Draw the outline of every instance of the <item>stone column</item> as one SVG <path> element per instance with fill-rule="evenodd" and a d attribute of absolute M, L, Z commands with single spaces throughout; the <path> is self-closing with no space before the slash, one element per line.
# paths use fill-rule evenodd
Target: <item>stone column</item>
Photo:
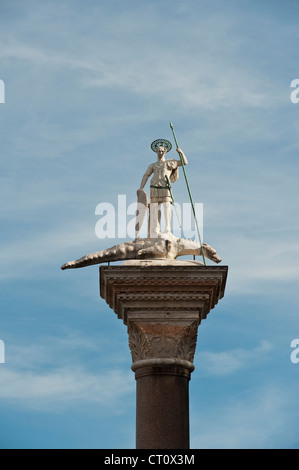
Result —
<path fill-rule="evenodd" d="M 140 262 L 136 265 L 106 266 L 100 267 L 100 291 L 101 295 L 127 327 L 133 363 L 131 368 L 135 372 L 136 384 L 136 447 L 146 449 L 189 449 L 189 382 L 191 374 L 194 369 L 193 360 L 196 346 L 198 325 L 223 296 L 227 274 L 228 266 L 199 266 L 178 264 L 179 266 L 153 265 L 149 262 Z"/>

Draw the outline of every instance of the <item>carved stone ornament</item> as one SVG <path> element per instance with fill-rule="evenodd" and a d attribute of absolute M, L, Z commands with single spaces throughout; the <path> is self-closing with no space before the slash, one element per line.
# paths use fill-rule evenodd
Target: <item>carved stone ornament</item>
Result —
<path fill-rule="evenodd" d="M 192 362 L 194 357 L 197 337 L 198 322 L 194 321 L 189 325 L 182 325 L 169 323 L 153 323 L 149 322 L 139 323 L 133 321 L 129 323 L 128 329 L 129 339 L 129 344 L 132 356 L 133 362 L 153 358 L 173 358 L 180 359 Z"/>
<path fill-rule="evenodd" d="M 101 295 L 127 326 L 129 338 L 129 344 L 133 361 L 132 369 L 136 371 L 139 367 L 174 365 L 183 366 L 191 371 L 194 369 L 193 362 L 196 346 L 198 326 L 224 294 L 227 272 L 227 266 L 214 267 L 188 266 L 123 266 L 100 267 L 100 289 Z"/>

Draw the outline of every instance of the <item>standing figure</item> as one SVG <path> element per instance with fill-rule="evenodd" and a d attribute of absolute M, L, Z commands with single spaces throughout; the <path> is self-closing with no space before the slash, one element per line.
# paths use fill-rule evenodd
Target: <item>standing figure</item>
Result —
<path fill-rule="evenodd" d="M 141 182 L 140 187 L 137 191 L 137 196 L 145 186 L 149 177 L 153 174 L 150 183 L 150 214 L 149 235 L 152 239 L 158 237 L 161 232 L 160 222 L 161 216 L 161 203 L 164 208 L 165 234 L 171 231 L 170 223 L 171 221 L 171 210 L 170 205 L 172 201 L 169 183 L 169 179 L 173 184 L 178 178 L 178 167 L 182 165 L 181 160 L 171 159 L 166 160 L 165 155 L 173 147 L 169 141 L 163 139 L 159 139 L 154 141 L 151 145 L 152 150 L 157 153 L 157 162 L 150 164 L 145 173 Z M 188 164 L 187 158 L 179 147 L 177 151 L 182 157 L 185 166 Z"/>

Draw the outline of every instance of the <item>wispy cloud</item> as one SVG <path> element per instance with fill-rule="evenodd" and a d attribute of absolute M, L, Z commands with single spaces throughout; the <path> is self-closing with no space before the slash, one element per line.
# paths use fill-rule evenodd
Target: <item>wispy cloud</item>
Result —
<path fill-rule="evenodd" d="M 191 440 L 191 448 L 197 448 L 246 449 L 283 448 L 287 447 L 296 440 L 296 419 L 293 415 L 292 404 L 294 397 L 284 386 L 270 384 L 255 389 L 242 396 L 233 395 L 229 401 L 208 409 L 204 409 L 193 418 L 193 425 L 196 429 Z"/>
<path fill-rule="evenodd" d="M 182 48 L 178 40 L 168 39 L 167 34 L 172 38 L 172 33 L 167 27 L 163 34 L 163 41 L 159 36 L 155 37 L 148 30 L 144 33 L 145 24 L 136 23 L 133 29 L 134 33 L 124 42 L 120 32 L 131 29 L 134 22 L 131 16 L 122 14 L 116 18 L 114 23 L 99 36 L 99 42 L 107 43 L 107 47 L 92 48 L 86 49 L 84 41 L 76 47 L 68 47 L 62 52 L 54 46 L 38 46 L 15 39 L 1 46 L 0 57 L 7 59 L 25 61 L 48 69 L 55 68 L 73 70 L 81 74 L 81 82 L 84 87 L 119 89 L 149 98 L 163 98 L 163 102 L 179 104 L 184 109 L 197 109 L 245 108 L 267 107 L 283 100 L 283 89 L 279 89 L 277 84 L 265 82 L 264 72 L 255 67 L 243 57 L 241 68 L 239 62 L 240 58 L 237 44 L 234 38 L 228 40 L 228 31 L 234 29 L 234 24 L 225 24 L 221 16 L 211 19 L 213 30 L 217 29 L 217 37 L 212 36 L 209 18 L 202 24 L 200 31 L 196 29 L 185 31 L 185 42 L 191 46 Z M 143 32 L 145 38 L 136 43 L 135 35 Z M 150 7 L 148 13 L 154 22 L 156 11 Z M 226 49 L 221 48 L 221 38 L 226 39 Z M 179 63 L 177 49 L 181 51 Z M 149 34 L 151 47 L 148 45 Z M 130 52 L 134 47 L 134 55 Z M 146 24 L 151 23 L 149 18 Z M 119 30 L 115 27 L 119 24 Z M 211 39 L 206 41 L 207 36 Z M 231 47 L 227 47 L 229 42 Z"/>
<path fill-rule="evenodd" d="M 256 364 L 269 359 L 269 353 L 273 350 L 273 346 L 267 341 L 263 341 L 260 345 L 252 350 L 239 349 L 229 350 L 221 352 L 202 351 L 199 355 L 200 368 L 205 374 L 219 376 L 224 376 L 233 374 L 242 369 L 254 366 Z"/>
<path fill-rule="evenodd" d="M 286 237 L 284 243 L 280 243 L 281 235 L 279 234 L 276 239 L 270 236 L 267 238 L 252 238 L 252 240 L 245 236 L 239 235 L 230 240 L 226 238 L 225 245 L 222 250 L 218 250 L 225 264 L 230 266 L 227 292 L 232 294 L 251 293 L 266 293 L 268 289 L 273 290 L 274 285 L 278 288 L 285 290 L 289 281 L 290 283 L 290 289 L 293 290 L 293 284 L 298 277 L 299 273 L 298 261 L 299 253 L 299 246 L 298 242 Z"/>
<path fill-rule="evenodd" d="M 40 371 L 39 372 L 10 370 L 7 366 L 1 366 L 0 383 L 0 396 L 2 404 L 5 402 L 19 406 L 45 410 L 46 411 L 52 407 L 67 407 L 74 406 L 79 402 L 83 403 L 90 402 L 109 407 L 110 412 L 114 413 L 114 408 L 118 408 L 125 395 L 134 392 L 134 382 L 129 370 L 127 373 L 121 370 L 114 369 L 110 370 L 100 369 L 95 373 L 88 372 L 81 367 L 75 366 L 67 368 L 58 368 L 48 372 Z"/>
<path fill-rule="evenodd" d="M 55 50 L 49 51 L 36 46 L 32 46 L 28 44 L 16 43 L 12 44 L 2 44 L 0 52 L 0 57 L 4 59 L 11 59 L 24 60 L 36 64 L 49 67 L 58 66 L 64 68 L 68 68 L 76 70 L 82 70 L 99 71 L 103 65 L 98 59 L 94 61 L 74 58 Z"/>
<path fill-rule="evenodd" d="M 21 237 L 13 242 L 2 243 L 0 251 L 1 267 L 1 272 L 0 279 L 7 279 L 17 277 L 28 276 L 31 270 L 42 267 L 57 265 L 58 270 L 60 266 L 59 263 L 63 264 L 66 256 L 73 256 L 69 253 L 78 253 L 78 257 L 85 250 L 93 244 L 95 247 L 96 238 L 93 230 L 79 223 L 76 223 L 72 225 L 63 227 L 60 226 L 46 232 L 41 229 L 26 238 Z M 32 276 L 37 276 L 35 271 Z"/>
<path fill-rule="evenodd" d="M 92 364 L 95 354 L 100 357 L 103 352 L 101 345 L 106 341 L 97 336 L 97 340 L 84 337 L 75 332 L 66 332 L 64 336 L 59 337 L 44 337 L 40 342 L 28 345 L 20 344 L 16 345 L 16 339 L 10 338 L 5 364 L 1 365 L 0 374 L 0 401 L 17 406 L 39 410 L 47 411 L 53 408 L 63 408 L 76 406 L 77 403 L 95 403 L 109 408 L 111 413 L 118 412 L 125 395 L 133 393 L 135 387 L 133 375 L 129 368 L 121 370 L 121 361 L 114 360 L 114 367 L 110 368 L 109 362 L 93 369 Z M 89 358 L 89 363 L 84 364 L 83 355 Z"/>

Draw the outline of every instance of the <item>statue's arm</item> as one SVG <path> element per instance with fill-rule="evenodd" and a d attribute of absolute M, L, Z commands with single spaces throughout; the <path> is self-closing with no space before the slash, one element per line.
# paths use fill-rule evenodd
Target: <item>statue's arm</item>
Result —
<path fill-rule="evenodd" d="M 177 148 L 176 151 L 180 154 L 181 154 L 183 161 L 184 165 L 187 165 L 188 163 L 188 161 L 185 155 L 181 149 L 179 148 Z M 182 166 L 181 160 L 178 161 L 178 166 Z"/>
<path fill-rule="evenodd" d="M 138 189 L 143 189 L 146 184 L 148 179 L 153 172 L 153 170 L 152 165 L 150 165 L 144 175 L 141 181 L 140 188 Z"/>

